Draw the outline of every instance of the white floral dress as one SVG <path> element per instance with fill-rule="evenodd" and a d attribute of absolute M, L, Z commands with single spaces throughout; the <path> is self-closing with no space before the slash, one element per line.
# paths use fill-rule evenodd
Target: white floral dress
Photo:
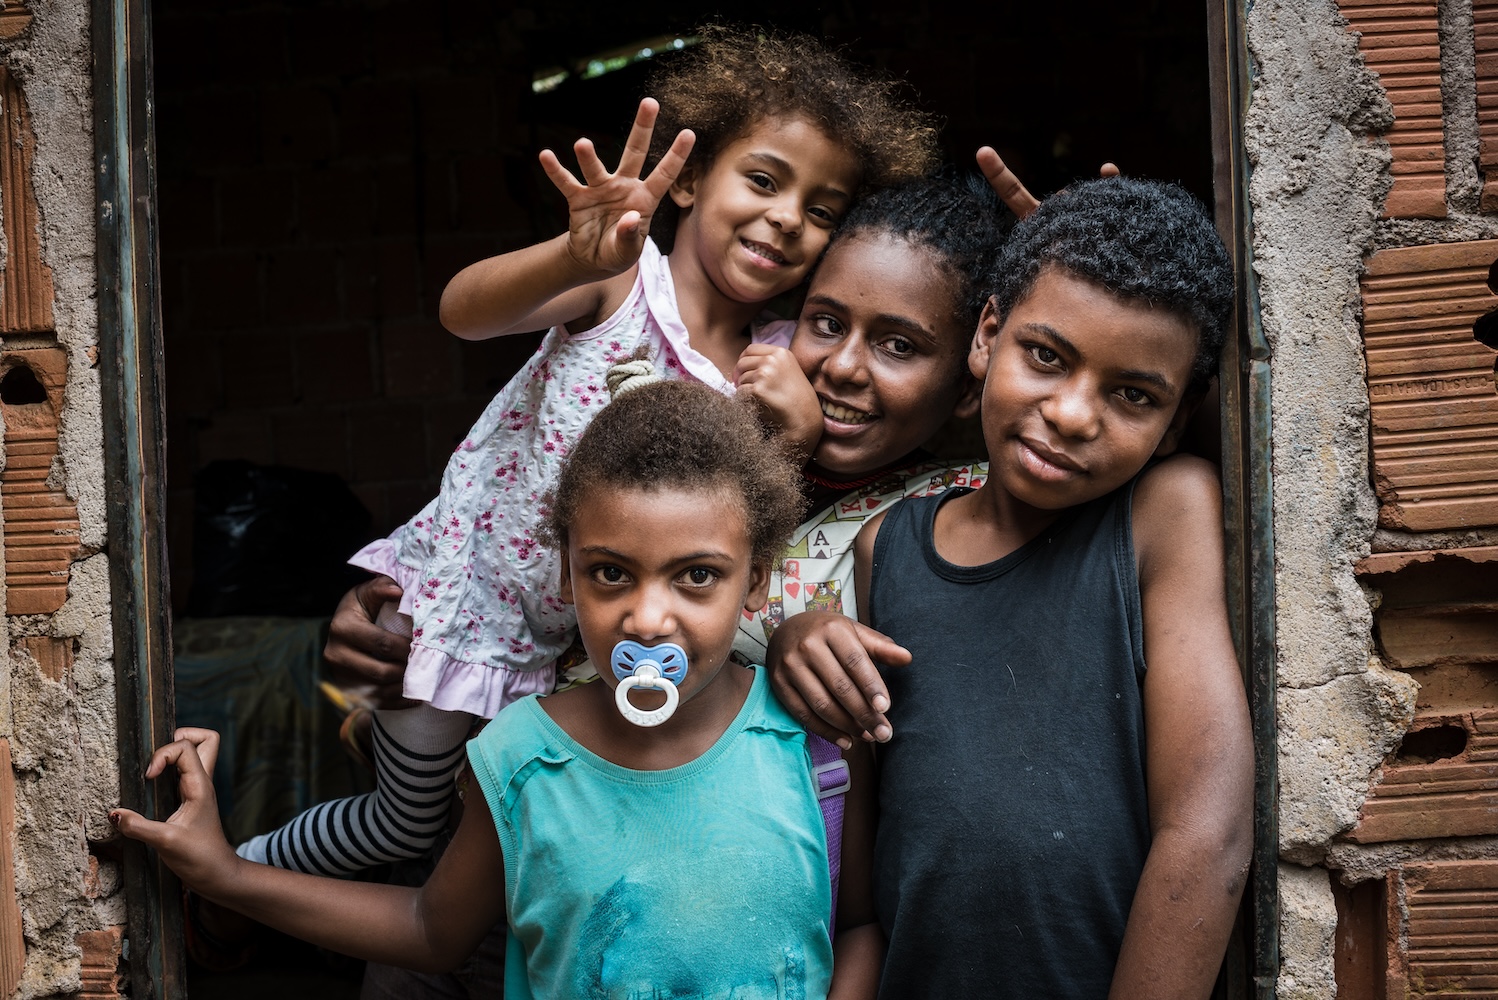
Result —
<path fill-rule="evenodd" d="M 393 577 L 405 591 L 399 609 L 412 617 L 412 646 L 404 681 L 404 695 L 442 709 L 491 718 L 506 704 L 528 694 L 549 692 L 555 684 L 554 660 L 571 644 L 575 622 L 574 610 L 559 599 L 559 555 L 536 539 L 544 495 L 554 484 L 562 459 L 609 397 L 603 378 L 611 364 L 631 358 L 641 346 L 657 371 L 667 378 L 694 378 L 729 395 L 735 388 L 710 361 L 691 347 L 680 316 L 667 260 L 648 239 L 629 298 L 612 316 L 588 331 L 570 335 L 562 326 L 551 329 L 530 361 L 494 398 L 447 463 L 439 495 L 390 537 L 367 545 L 349 561 L 356 566 Z M 786 346 L 793 324 L 781 321 L 756 328 L 754 341 Z"/>

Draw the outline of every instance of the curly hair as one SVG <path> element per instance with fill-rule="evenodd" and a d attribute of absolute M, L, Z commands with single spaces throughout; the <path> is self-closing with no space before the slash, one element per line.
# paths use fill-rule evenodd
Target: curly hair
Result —
<path fill-rule="evenodd" d="M 879 191 L 854 205 L 832 237 L 828 249 L 845 240 L 862 235 L 887 234 L 933 252 L 941 269 L 954 277 L 959 299 L 953 306 L 957 318 L 969 331 L 976 327 L 982 308 L 989 298 L 993 264 L 1016 220 L 985 181 L 977 175 L 962 176 L 948 170 Z"/>
<path fill-rule="evenodd" d="M 661 66 L 647 90 L 661 104 L 648 162 L 657 163 L 681 129 L 692 128 L 697 138 L 687 164 L 697 169 L 706 169 L 725 146 L 748 134 L 755 125 L 766 119 L 804 117 L 853 154 L 862 172 L 856 196 L 926 174 L 938 163 L 936 120 L 899 94 L 896 82 L 876 77 L 809 35 L 715 24 L 696 30 L 701 42 Z M 670 247 L 678 215 L 668 199 L 654 217 L 651 234 L 665 251 Z"/>
<path fill-rule="evenodd" d="M 1178 185 L 1155 181 L 1115 177 L 1079 182 L 1046 199 L 1035 213 L 1015 227 L 993 270 L 994 303 L 1001 317 L 1025 297 L 1046 268 L 1056 266 L 1100 285 L 1121 298 L 1139 300 L 1182 317 L 1197 331 L 1198 341 L 1190 376 L 1190 389 L 1204 388 L 1216 372 L 1233 305 L 1234 286 L 1231 262 L 1202 203 Z"/>
<path fill-rule="evenodd" d="M 769 440 L 748 406 L 695 382 L 662 381 L 623 393 L 600 411 L 566 458 L 554 489 L 547 495 L 542 534 L 545 542 L 562 548 L 588 494 L 599 489 L 726 489 L 739 498 L 746 518 L 754 563 L 777 566 L 782 548 L 802 518 L 803 506 L 798 465 Z"/>

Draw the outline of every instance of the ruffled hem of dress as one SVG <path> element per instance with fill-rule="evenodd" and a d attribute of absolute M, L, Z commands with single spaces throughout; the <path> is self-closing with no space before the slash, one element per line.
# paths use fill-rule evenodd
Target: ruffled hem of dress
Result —
<path fill-rule="evenodd" d="M 475 664 L 453 658 L 438 650 L 413 643 L 404 678 L 403 694 L 408 698 L 426 702 L 441 710 L 465 712 L 486 719 L 494 718 L 504 706 L 532 694 L 549 694 L 555 686 L 555 662 L 536 670 L 522 671 L 499 664 Z"/>
<path fill-rule="evenodd" d="M 403 563 L 398 559 L 395 541 L 391 538 L 381 538 L 370 543 L 356 553 L 348 560 L 349 564 L 376 574 L 382 574 L 390 577 L 403 589 L 398 611 L 408 616 L 412 615 L 412 595 L 416 593 L 420 582 L 420 571 Z"/>

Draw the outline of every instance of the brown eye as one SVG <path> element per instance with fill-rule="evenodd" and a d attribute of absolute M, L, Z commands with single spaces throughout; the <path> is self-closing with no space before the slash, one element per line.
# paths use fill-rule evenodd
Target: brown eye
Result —
<path fill-rule="evenodd" d="M 819 334 L 826 336 L 840 336 L 843 332 L 842 324 L 834 317 L 824 314 L 820 314 L 812 318 L 813 329 Z"/>

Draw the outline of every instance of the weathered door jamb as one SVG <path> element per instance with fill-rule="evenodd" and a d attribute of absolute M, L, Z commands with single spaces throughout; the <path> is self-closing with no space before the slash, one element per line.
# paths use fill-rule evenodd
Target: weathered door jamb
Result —
<path fill-rule="evenodd" d="M 93 0 L 91 16 L 94 68 L 99 339 L 107 492 L 108 541 L 116 679 L 121 804 L 152 818 L 165 818 L 176 805 L 171 783 L 147 784 L 142 774 L 154 748 L 169 741 L 174 725 L 169 592 L 164 531 L 165 483 L 162 337 L 159 284 L 151 41 L 149 0 Z M 126 951 L 132 994 L 138 1000 L 186 1000 L 180 886 L 171 873 L 137 843 L 124 844 L 124 879 L 128 912 Z"/>
<path fill-rule="evenodd" d="M 1255 274 L 1252 265 L 1252 212 L 1248 197 L 1249 169 L 1242 128 L 1251 92 L 1245 23 L 1248 0 L 1208 0 L 1209 68 L 1211 83 L 1216 223 L 1233 260 L 1237 293 L 1235 319 L 1237 334 L 1226 345 L 1220 373 L 1224 489 L 1230 614 L 1238 653 L 1248 687 L 1256 756 L 1253 864 L 1246 896 L 1246 915 L 1250 918 L 1252 946 L 1247 974 L 1255 1000 L 1275 1000 L 1278 974 L 1278 866 L 1274 540 L 1272 514 L 1270 350 L 1261 326 Z"/>

